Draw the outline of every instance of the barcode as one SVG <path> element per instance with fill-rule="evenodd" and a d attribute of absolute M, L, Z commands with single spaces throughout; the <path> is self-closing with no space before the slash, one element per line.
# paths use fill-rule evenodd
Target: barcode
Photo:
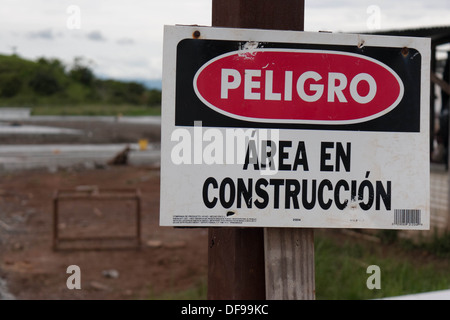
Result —
<path fill-rule="evenodd" d="M 420 225 L 421 223 L 421 210 L 415 209 L 395 209 L 394 212 L 394 225 Z"/>

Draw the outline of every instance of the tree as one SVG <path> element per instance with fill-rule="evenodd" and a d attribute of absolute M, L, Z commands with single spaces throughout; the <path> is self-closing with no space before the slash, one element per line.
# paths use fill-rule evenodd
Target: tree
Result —
<path fill-rule="evenodd" d="M 95 81 L 95 77 L 92 71 L 89 66 L 90 62 L 89 61 L 85 61 L 82 57 L 75 57 L 73 66 L 69 72 L 69 76 L 74 80 L 86 86 L 92 86 L 94 79 Z"/>
<path fill-rule="evenodd" d="M 3 97 L 7 98 L 15 96 L 20 90 L 22 86 L 22 80 L 20 76 L 16 74 L 6 74 L 0 78 L 0 96 Z"/>
<path fill-rule="evenodd" d="M 152 89 L 148 91 L 147 96 L 147 104 L 150 106 L 160 106 L 161 104 L 161 92 L 160 90 Z"/>
<path fill-rule="evenodd" d="M 64 67 L 62 63 L 57 59 L 53 59 L 39 58 L 37 62 L 38 62 L 29 82 L 30 87 L 38 94 L 46 95 L 50 95 L 55 93 L 63 89 L 65 85 L 65 78 Z"/>

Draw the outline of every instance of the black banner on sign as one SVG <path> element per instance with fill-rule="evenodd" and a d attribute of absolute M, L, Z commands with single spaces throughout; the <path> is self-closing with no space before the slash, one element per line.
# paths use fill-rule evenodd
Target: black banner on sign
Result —
<path fill-rule="evenodd" d="M 271 49 L 280 49 L 315 50 L 355 54 L 378 61 L 392 69 L 398 76 L 403 84 L 404 91 L 400 102 L 390 111 L 378 117 L 355 123 L 334 124 L 322 123 L 280 123 L 268 121 L 261 122 L 256 120 L 248 121 L 244 119 L 229 116 L 225 113 L 218 112 L 204 103 L 195 92 L 194 85 L 194 78 L 198 71 L 207 63 L 218 56 L 240 50 L 245 46 L 246 42 L 240 41 L 186 39 L 179 42 L 177 49 L 176 84 L 176 102 L 175 125 L 180 126 L 194 126 L 194 121 L 202 121 L 202 126 L 207 127 L 271 128 L 286 129 L 333 130 L 360 131 L 389 132 L 420 132 L 420 120 L 421 56 L 419 52 L 412 48 L 407 49 L 382 47 L 306 44 L 262 42 L 257 42 L 258 48 Z M 215 81 L 220 85 L 219 75 L 215 75 L 211 81 Z M 385 91 L 376 94 L 386 94 L 389 89 L 383 89 Z"/>

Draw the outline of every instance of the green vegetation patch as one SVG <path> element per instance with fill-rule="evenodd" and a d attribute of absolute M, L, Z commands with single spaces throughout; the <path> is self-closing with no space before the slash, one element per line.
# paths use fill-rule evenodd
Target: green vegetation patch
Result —
<path fill-rule="evenodd" d="M 33 114 L 52 114 L 57 115 L 68 114 L 72 115 L 81 114 L 85 115 L 94 114 L 114 114 L 121 113 L 129 115 L 156 114 L 160 112 L 161 98 L 161 91 L 156 89 L 149 89 L 137 82 L 127 82 L 109 79 L 105 80 L 97 78 L 91 70 L 91 62 L 81 58 L 76 58 L 71 66 L 67 66 L 57 59 L 40 58 L 36 61 L 30 61 L 15 55 L 0 55 L 0 107 L 29 107 L 33 109 Z"/>
<path fill-rule="evenodd" d="M 399 242 L 388 244 L 367 241 L 351 237 L 338 237 L 321 234 L 315 237 L 316 299 L 373 299 L 446 289 L 450 288 L 449 258 L 441 258 L 434 255 L 429 251 L 416 248 L 406 248 Z M 373 273 L 367 273 L 367 268 L 371 265 L 379 266 L 380 273 L 380 289 L 368 289 L 366 282 Z"/>

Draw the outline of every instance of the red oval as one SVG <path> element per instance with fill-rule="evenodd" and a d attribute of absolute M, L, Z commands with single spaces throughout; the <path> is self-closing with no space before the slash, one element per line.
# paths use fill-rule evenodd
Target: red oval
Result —
<path fill-rule="evenodd" d="M 232 52 L 222 55 L 209 61 L 199 69 L 194 79 L 194 89 L 197 95 L 207 106 L 221 113 L 234 118 L 250 121 L 284 123 L 303 123 L 336 124 L 364 122 L 378 117 L 394 109 L 402 99 L 404 90 L 402 81 L 392 69 L 380 62 L 371 58 L 352 53 L 332 51 L 284 49 L 255 49 Z"/>

